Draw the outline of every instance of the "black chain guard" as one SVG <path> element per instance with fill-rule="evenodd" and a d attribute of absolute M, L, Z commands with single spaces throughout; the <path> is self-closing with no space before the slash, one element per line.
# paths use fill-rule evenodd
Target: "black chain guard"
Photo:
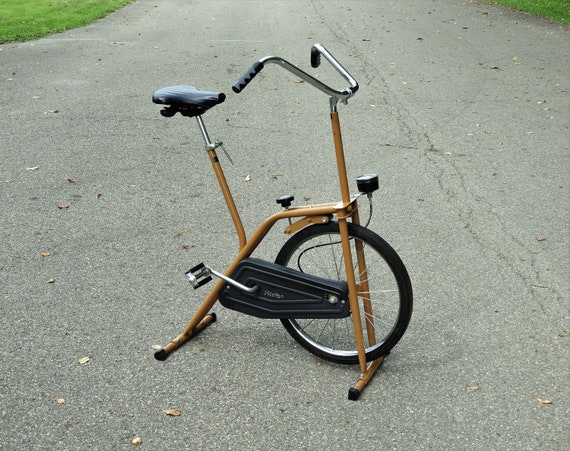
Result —
<path fill-rule="evenodd" d="M 270 262 L 255 258 L 248 258 L 241 261 L 229 277 L 247 287 L 258 287 L 254 293 L 246 293 L 227 283 L 219 294 L 219 301 L 227 308 L 260 318 L 280 319 L 331 318 L 343 318 L 350 315 L 348 296 L 348 288 L 346 283 L 327 279 L 308 274 Z"/>

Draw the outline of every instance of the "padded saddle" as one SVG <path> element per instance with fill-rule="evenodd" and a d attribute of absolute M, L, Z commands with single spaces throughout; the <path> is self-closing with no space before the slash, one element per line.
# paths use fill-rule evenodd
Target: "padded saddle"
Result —
<path fill-rule="evenodd" d="M 192 86 L 183 85 L 161 88 L 155 92 L 152 99 L 154 103 L 168 105 L 160 113 L 166 117 L 171 117 L 180 112 L 183 116 L 192 117 L 197 116 L 202 114 L 212 107 L 223 102 L 226 97 L 224 93 L 215 92 L 201 91 Z"/>

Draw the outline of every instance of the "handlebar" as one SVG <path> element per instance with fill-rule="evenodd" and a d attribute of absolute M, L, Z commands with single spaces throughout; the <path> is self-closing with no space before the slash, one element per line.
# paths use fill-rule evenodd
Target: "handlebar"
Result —
<path fill-rule="evenodd" d="M 325 47 L 320 44 L 315 44 L 311 49 L 311 65 L 314 69 L 320 65 L 322 55 L 333 67 L 350 85 L 342 90 L 336 90 L 318 80 L 282 58 L 274 56 L 269 56 L 262 58 L 254 63 L 236 82 L 232 87 L 234 92 L 240 93 L 263 68 L 268 63 L 274 63 L 294 74 L 331 97 L 331 108 L 334 108 L 339 101 L 345 102 L 356 93 L 359 87 L 355 79 L 332 55 Z"/>
<path fill-rule="evenodd" d="M 232 90 L 236 93 L 240 93 L 259 72 L 263 69 L 264 65 L 262 61 L 256 61 L 240 78 L 232 87 Z"/>

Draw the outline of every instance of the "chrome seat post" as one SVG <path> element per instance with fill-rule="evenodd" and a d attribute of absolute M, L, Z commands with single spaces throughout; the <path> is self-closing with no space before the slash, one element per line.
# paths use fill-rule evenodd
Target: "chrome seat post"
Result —
<path fill-rule="evenodd" d="M 207 150 L 214 149 L 217 147 L 215 143 L 212 143 L 210 139 L 206 128 L 202 118 L 199 114 L 196 118 L 201 133 L 205 142 Z"/>

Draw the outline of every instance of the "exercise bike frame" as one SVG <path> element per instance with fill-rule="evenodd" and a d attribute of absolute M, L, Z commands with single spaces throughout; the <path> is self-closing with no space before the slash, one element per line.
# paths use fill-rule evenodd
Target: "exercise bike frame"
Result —
<path fill-rule="evenodd" d="M 326 224 L 334 219 L 338 222 L 343 254 L 346 264 L 346 282 L 348 286 L 349 302 L 353 321 L 359 366 L 361 374 L 355 385 L 349 392 L 349 399 L 357 399 L 384 359 L 384 356 L 367 363 L 362 327 L 362 320 L 359 307 L 358 291 L 368 291 L 366 267 L 362 242 L 350 239 L 348 229 L 348 220 L 359 225 L 358 199 L 361 193 L 351 196 L 349 189 L 341 130 L 337 106 L 339 102 L 345 103 L 358 89 L 358 83 L 322 45 L 316 43 L 311 50 L 311 62 L 314 68 L 319 65 L 321 54 L 349 83 L 349 87 L 339 91 L 331 88 L 285 60 L 274 56 L 265 57 L 256 62 L 232 88 L 239 93 L 266 64 L 271 63 L 279 65 L 328 95 L 330 99 L 330 116 L 338 174 L 341 200 L 336 202 L 291 207 L 276 213 L 265 219 L 248 239 L 219 159 L 216 150 L 222 144 L 211 141 L 201 115 L 195 116 L 206 147 L 207 153 L 238 236 L 239 248 L 238 254 L 224 273 L 228 278 L 242 260 L 250 256 L 278 221 L 289 220 L 284 232 L 291 234 L 313 224 Z M 204 300 L 181 333 L 162 349 L 154 353 L 157 359 L 162 360 L 192 337 L 216 320 L 215 314 L 209 313 L 218 299 L 218 295 L 226 282 L 220 278 Z M 366 322 L 369 345 L 375 345 L 374 327 L 369 318 Z M 352 244 L 356 247 L 357 268 L 360 280 L 356 280 L 351 249 Z M 370 300 L 362 299 L 364 312 L 372 314 Z"/>

